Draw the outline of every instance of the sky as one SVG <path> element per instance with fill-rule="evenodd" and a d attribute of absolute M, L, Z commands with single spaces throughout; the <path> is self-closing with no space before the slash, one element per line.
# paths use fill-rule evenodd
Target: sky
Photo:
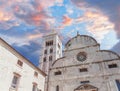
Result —
<path fill-rule="evenodd" d="M 28 59 L 35 65 L 37 66 L 39 62 L 41 47 L 42 49 L 42 36 L 52 31 L 52 30 L 56 30 L 60 36 L 64 46 L 67 41 L 71 38 L 77 35 L 77 31 L 82 35 L 88 35 L 94 37 L 101 45 L 101 50 L 111 50 L 120 54 L 120 0 L 0 0 L 0 37 L 6 41 L 7 42 L 20 53 Z"/>

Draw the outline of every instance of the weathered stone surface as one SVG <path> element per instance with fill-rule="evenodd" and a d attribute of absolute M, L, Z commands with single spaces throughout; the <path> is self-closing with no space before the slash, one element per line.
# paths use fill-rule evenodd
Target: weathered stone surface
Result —
<path fill-rule="evenodd" d="M 67 43 L 65 46 L 65 49 L 63 53 L 63 57 L 54 61 L 50 70 L 50 72 L 48 76 L 49 77 L 48 84 L 48 88 L 47 86 L 48 91 L 56 91 L 56 86 L 59 86 L 59 91 L 74 91 L 77 87 L 82 86 L 83 86 L 86 84 L 90 85 L 88 86 L 94 86 L 92 87 L 97 88 L 96 90 L 92 89 L 94 90 L 77 90 L 80 91 L 119 91 L 117 87 L 116 80 L 120 80 L 120 56 L 115 53 L 111 51 L 105 50 L 100 50 L 100 46 L 97 42 L 96 40 L 89 36 L 81 35 L 77 35 L 69 41 Z M 87 56 L 85 61 L 78 61 L 77 57 L 76 57 L 78 53 L 83 52 L 84 52 L 88 55 Z M 117 67 L 113 68 L 109 68 L 109 65 L 111 65 L 116 63 Z M 83 68 L 87 68 L 87 72 L 80 72 L 80 68 L 81 70 Z M 61 75 L 55 75 L 55 71 L 56 73 L 57 71 L 61 71 Z M 85 81 L 89 83 L 81 83 Z"/>

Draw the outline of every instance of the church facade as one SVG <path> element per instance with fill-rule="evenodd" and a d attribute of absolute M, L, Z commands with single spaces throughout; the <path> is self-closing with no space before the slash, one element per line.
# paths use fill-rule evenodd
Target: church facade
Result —
<path fill-rule="evenodd" d="M 80 35 L 78 34 L 67 42 L 63 51 L 62 53 L 62 44 L 57 34 L 57 33 L 52 32 L 54 33 L 47 35 L 43 37 L 43 46 L 41 56 L 41 60 L 40 64 L 41 70 L 42 70 L 47 74 L 45 86 L 45 91 L 120 91 L 120 56 L 117 54 L 111 51 L 107 50 L 101 50 L 100 48 L 100 44 L 93 38 L 89 36 L 85 35 Z M 52 53 L 51 51 L 52 48 Z"/>

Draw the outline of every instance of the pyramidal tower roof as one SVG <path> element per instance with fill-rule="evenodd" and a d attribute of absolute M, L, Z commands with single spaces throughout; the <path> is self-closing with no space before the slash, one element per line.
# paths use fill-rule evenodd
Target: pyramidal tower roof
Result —
<path fill-rule="evenodd" d="M 46 36 L 50 35 L 57 34 L 57 31 L 54 29 L 52 30 L 45 35 Z"/>

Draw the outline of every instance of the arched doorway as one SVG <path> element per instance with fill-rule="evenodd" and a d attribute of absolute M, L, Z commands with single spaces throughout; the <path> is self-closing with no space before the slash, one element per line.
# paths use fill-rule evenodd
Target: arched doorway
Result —
<path fill-rule="evenodd" d="M 84 84 L 82 85 L 81 85 L 74 90 L 75 91 L 98 91 L 98 88 L 88 84 Z"/>

